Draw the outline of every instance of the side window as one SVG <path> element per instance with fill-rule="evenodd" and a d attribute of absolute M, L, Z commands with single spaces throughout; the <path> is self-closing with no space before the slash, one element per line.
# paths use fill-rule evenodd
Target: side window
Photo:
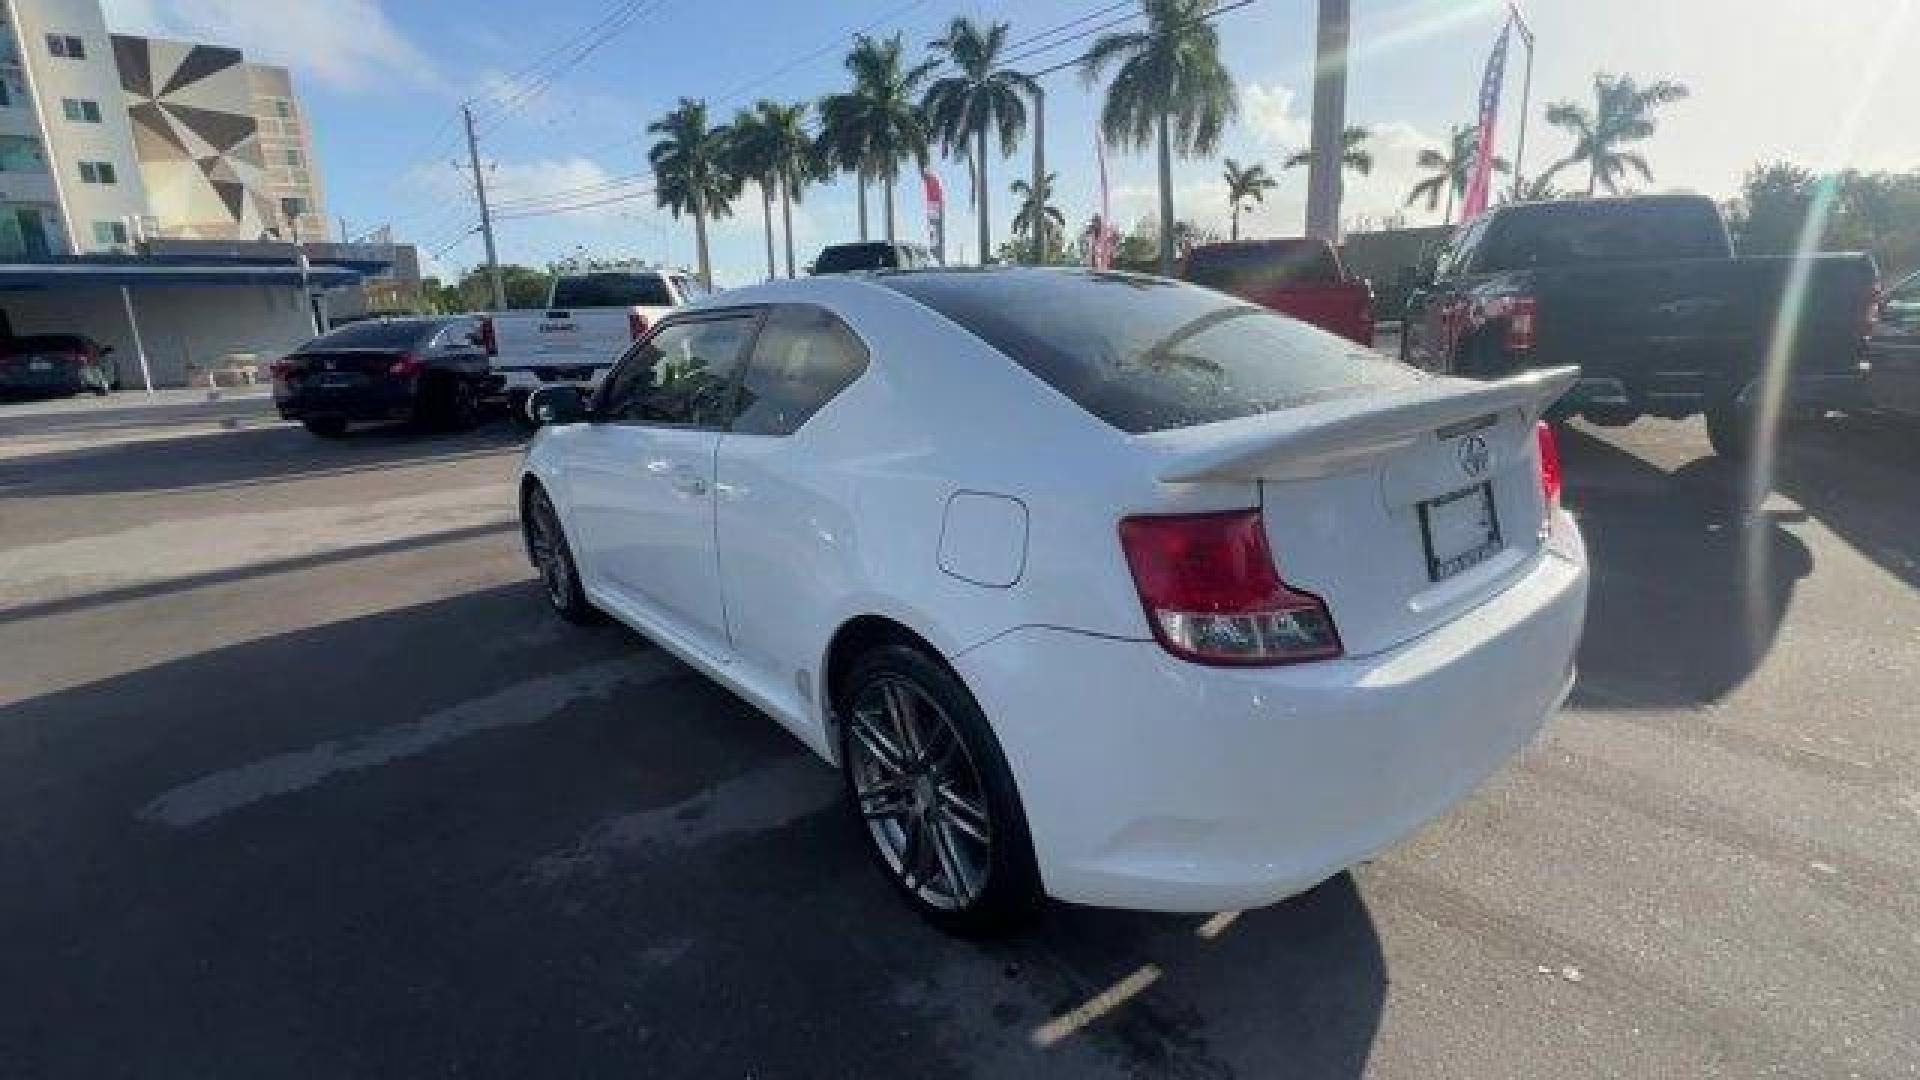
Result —
<path fill-rule="evenodd" d="M 841 321 L 823 309 L 799 306 L 777 308 L 766 318 L 742 382 L 738 414 L 732 426 L 735 432 L 773 436 L 791 435 L 823 406 L 853 382 L 867 368 L 868 350 Z"/>
<path fill-rule="evenodd" d="M 598 400 L 598 413 L 603 421 L 628 424 L 724 428 L 731 414 L 733 381 L 757 315 L 739 314 L 719 318 L 670 323 L 628 353 L 609 376 Z"/>

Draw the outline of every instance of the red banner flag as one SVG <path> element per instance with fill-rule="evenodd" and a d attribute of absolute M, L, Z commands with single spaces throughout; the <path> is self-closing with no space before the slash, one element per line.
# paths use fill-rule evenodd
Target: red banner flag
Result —
<path fill-rule="evenodd" d="M 942 183 L 931 170 L 924 170 L 922 175 L 929 234 L 929 248 L 937 264 L 945 265 L 944 230 L 944 199 Z"/>
<path fill-rule="evenodd" d="M 1485 211 L 1489 200 L 1497 118 L 1510 32 L 1512 24 L 1510 19 L 1503 27 L 1486 67 L 1480 92 L 1475 152 L 1462 203 L 1462 221 L 1468 220 Z"/>

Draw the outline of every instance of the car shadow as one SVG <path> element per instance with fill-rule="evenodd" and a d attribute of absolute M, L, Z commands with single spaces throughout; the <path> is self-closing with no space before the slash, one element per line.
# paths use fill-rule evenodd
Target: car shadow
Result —
<path fill-rule="evenodd" d="M 1579 521 L 1589 550 L 1591 578 L 1588 618 L 1578 658 L 1580 677 L 1571 705 L 1610 708 L 1670 708 L 1705 704 L 1722 698 L 1749 677 L 1771 649 L 1797 583 L 1812 571 L 1812 555 L 1804 542 L 1782 527 L 1794 520 L 1794 514 L 1746 512 L 1745 477 L 1738 466 L 1707 455 L 1669 472 L 1575 426 L 1559 429 L 1569 505 Z"/>
<path fill-rule="evenodd" d="M 1775 469 L 1774 486 L 1854 548 L 1910 587 L 1920 587 L 1920 444 L 1920 421 L 1835 416 L 1791 426 Z"/>
<path fill-rule="evenodd" d="M 619 627 L 567 628 L 545 612 L 535 583 L 522 582 L 227 646 L 0 707 L 0 868 L 0 1054 L 24 1075 L 106 1075 L 140 1060 L 183 1074 L 301 1074 L 1105 1076 L 1360 1075 L 1379 1027 L 1387 980 L 1380 941 L 1360 891 L 1345 874 L 1290 902 L 1233 917 L 1146 915 L 1055 906 L 1019 936 L 982 943 L 945 937 L 911 914 L 874 866 L 834 776 L 760 713 Z"/>
<path fill-rule="evenodd" d="M 211 431 L 49 451 L 0 458 L 0 499 L 88 495 L 241 486 L 495 454 L 518 447 L 525 438 L 503 418 L 464 432 L 423 431 L 404 425 L 352 429 L 343 439 L 319 439 L 296 426 L 287 425 Z"/>

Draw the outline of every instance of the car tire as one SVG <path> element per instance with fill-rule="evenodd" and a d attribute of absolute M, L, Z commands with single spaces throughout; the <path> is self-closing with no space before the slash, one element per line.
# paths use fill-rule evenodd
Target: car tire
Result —
<path fill-rule="evenodd" d="M 510 390 L 507 399 L 508 413 L 515 429 L 529 436 L 541 426 L 529 411 L 531 392 L 523 389 Z"/>
<path fill-rule="evenodd" d="M 89 385 L 88 389 L 97 397 L 106 397 L 111 392 L 111 388 L 104 380 L 98 383 Z"/>
<path fill-rule="evenodd" d="M 588 625 L 602 621 L 603 616 L 587 599 L 560 517 L 544 489 L 536 486 L 527 497 L 522 525 L 528 553 L 539 575 L 550 606 L 565 621 L 579 625 Z"/>
<path fill-rule="evenodd" d="M 445 409 L 442 419 L 448 430 L 461 431 L 470 430 L 479 424 L 479 399 L 471 382 L 461 378 L 454 378 L 449 383 L 445 398 Z"/>
<path fill-rule="evenodd" d="M 867 836 L 869 852 L 893 886 L 921 916 L 946 933 L 969 937 L 987 936 L 1015 927 L 1038 911 L 1043 895 L 1023 807 L 999 742 L 971 693 L 946 665 L 917 647 L 891 643 L 871 649 L 854 662 L 840 690 L 840 750 L 846 802 L 851 816 Z"/>
<path fill-rule="evenodd" d="M 336 417 L 308 418 L 302 422 L 307 431 L 316 436 L 325 439 L 338 439 L 346 434 L 348 426 L 346 419 Z"/>

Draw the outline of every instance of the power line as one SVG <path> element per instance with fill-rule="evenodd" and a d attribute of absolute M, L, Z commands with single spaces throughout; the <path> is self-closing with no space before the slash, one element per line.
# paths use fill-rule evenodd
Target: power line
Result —
<path fill-rule="evenodd" d="M 498 215 L 500 220 L 518 220 L 584 211 L 645 198 L 651 196 L 655 189 L 651 186 L 642 189 L 592 200 L 576 202 L 571 204 L 524 210 Z"/>
<path fill-rule="evenodd" d="M 610 14 L 564 43 L 562 49 L 571 48 L 571 52 L 564 55 L 551 68 L 531 77 L 524 85 L 495 105 L 483 135 L 493 134 L 512 116 L 550 89 L 559 78 L 576 67 L 594 52 L 631 27 L 643 17 L 658 9 L 665 0 L 622 0 Z M 517 81 L 538 66 L 536 62 L 511 81 Z"/>
<path fill-rule="evenodd" d="M 1181 28 L 1211 21 L 1221 15 L 1250 6 L 1257 0 L 1235 0 L 1235 2 L 1216 7 L 1195 19 L 1181 25 Z M 1083 64 L 1091 54 L 1090 49 L 1076 57 L 1030 73 L 1032 78 L 1040 78 L 1068 68 Z M 1084 38 L 1127 21 L 1136 16 L 1130 16 L 1126 19 L 1119 19 L 1089 29 L 1059 43 Z"/>
<path fill-rule="evenodd" d="M 573 188 L 495 201 L 496 209 L 509 210 L 537 207 L 542 204 L 565 201 L 574 197 L 604 193 L 638 183 L 650 182 L 653 176 L 649 171 L 615 177 Z"/>
<path fill-rule="evenodd" d="M 710 106 L 722 105 L 797 68 L 817 59 L 857 36 L 924 6 L 930 0 L 910 0 L 903 4 L 839 35 L 815 49 L 776 68 L 755 79 L 739 85 L 717 96 L 710 102 Z"/>
<path fill-rule="evenodd" d="M 1136 0 L 1119 0 L 1050 28 L 1009 43 L 1006 47 L 1010 53 L 1024 50 L 1042 40 L 1053 36 L 1080 24 L 1109 15 L 1121 9 L 1136 7 Z M 1036 52 L 1049 49 L 1060 43 L 1056 43 L 1032 50 Z"/>

